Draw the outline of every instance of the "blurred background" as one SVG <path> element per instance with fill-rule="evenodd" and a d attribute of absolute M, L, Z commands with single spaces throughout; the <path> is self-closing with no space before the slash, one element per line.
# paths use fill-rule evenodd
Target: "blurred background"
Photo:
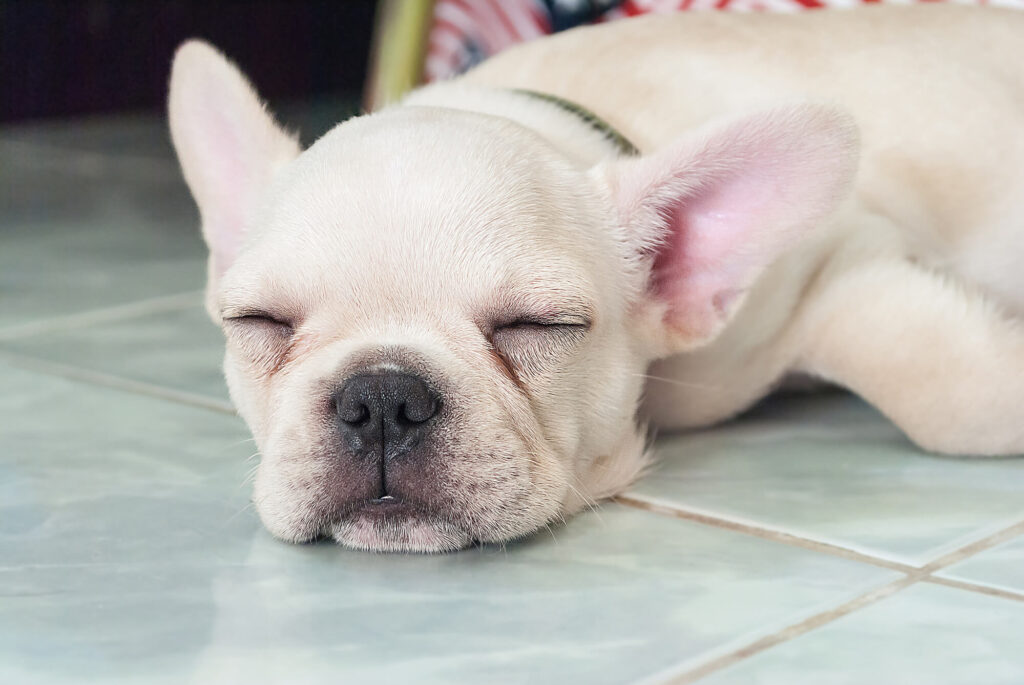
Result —
<path fill-rule="evenodd" d="M 366 77 L 375 8 L 375 0 L 251 0 L 210 1 L 206 0 L 148 0 L 140 3 L 121 0 L 3 0 L 0 5 L 0 121 L 7 124 L 37 119 L 127 111 L 163 111 L 171 57 L 177 45 L 191 36 L 209 40 L 237 61 L 258 85 L 262 94 L 273 102 L 315 99 L 327 96 L 359 97 Z"/>
<path fill-rule="evenodd" d="M 175 48 L 188 38 L 205 38 L 238 63 L 287 126 L 300 129 L 307 144 L 338 120 L 393 100 L 420 82 L 451 77 L 510 45 L 584 23 L 640 13 L 677 11 L 695 3 L 691 0 L 150 0 L 141 3 L 122 0 L 0 0 L 0 124 L 9 132 L 27 124 L 54 124 L 74 118 L 76 125 L 102 115 L 159 116 L 163 114 L 170 65 Z"/>
<path fill-rule="evenodd" d="M 50 119 L 130 112 L 159 114 L 163 111 L 170 63 L 176 46 L 191 37 L 207 39 L 240 65 L 268 102 L 326 102 L 361 103 L 368 109 L 393 100 L 418 83 L 451 77 L 509 46 L 586 23 L 608 21 L 640 14 L 712 9 L 735 11 L 812 9 L 830 4 L 849 5 L 847 0 L 217 0 L 0 0 L 0 126 Z"/>

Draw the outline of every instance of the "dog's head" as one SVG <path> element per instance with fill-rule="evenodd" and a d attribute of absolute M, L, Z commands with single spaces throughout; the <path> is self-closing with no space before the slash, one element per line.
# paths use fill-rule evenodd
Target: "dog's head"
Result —
<path fill-rule="evenodd" d="M 262 459 L 255 483 L 254 504 L 267 527 L 280 538 L 299 542 L 328 534 L 345 545 L 376 550 L 443 550 L 521 536 L 627 485 L 644 465 L 644 439 L 635 414 L 649 360 L 704 344 L 723 328 L 761 269 L 836 204 L 852 173 L 852 133 L 845 117 L 811 106 L 768 113 L 695 134 L 651 156 L 608 160 L 587 169 L 531 130 L 504 118 L 440 107 L 400 106 L 341 124 L 305 151 L 274 123 L 243 76 L 209 45 L 186 43 L 175 58 L 170 97 L 170 126 L 185 176 L 197 202 L 210 255 L 207 307 L 227 336 L 225 371 L 233 400 L 254 434 Z"/>

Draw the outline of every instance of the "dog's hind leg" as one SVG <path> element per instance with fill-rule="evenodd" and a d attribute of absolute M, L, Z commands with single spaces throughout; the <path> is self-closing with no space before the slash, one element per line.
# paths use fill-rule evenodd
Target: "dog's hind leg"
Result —
<path fill-rule="evenodd" d="M 807 306 L 798 331 L 801 347 L 799 369 L 820 376 L 852 389 L 884 413 L 921 447 L 936 452 L 961 455 L 1024 455 L 1024 322 L 1008 316 L 982 294 L 971 291 L 950 278 L 901 260 L 875 260 L 852 268 L 835 278 Z"/>

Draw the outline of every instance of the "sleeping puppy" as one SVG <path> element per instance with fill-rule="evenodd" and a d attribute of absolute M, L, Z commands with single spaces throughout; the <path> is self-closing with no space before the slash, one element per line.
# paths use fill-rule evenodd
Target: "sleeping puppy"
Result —
<path fill-rule="evenodd" d="M 1024 451 L 1024 232 L 1024 13 L 932 6 L 780 15 L 682 14 L 629 20 L 576 30 L 514 48 L 459 79 L 418 90 L 398 105 L 339 125 L 306 150 L 277 126 L 239 70 L 206 43 L 185 43 L 174 60 L 169 106 L 172 135 L 210 250 L 207 308 L 226 335 L 225 373 L 233 400 L 263 454 L 253 493 L 257 512 L 273 535 L 296 543 L 327 535 L 347 546 L 382 551 L 438 551 L 519 537 L 626 488 L 645 468 L 645 426 L 673 429 L 707 425 L 733 416 L 792 378 L 809 377 L 847 386 L 878 408 L 922 448 L 947 454 L 1006 455 Z"/>

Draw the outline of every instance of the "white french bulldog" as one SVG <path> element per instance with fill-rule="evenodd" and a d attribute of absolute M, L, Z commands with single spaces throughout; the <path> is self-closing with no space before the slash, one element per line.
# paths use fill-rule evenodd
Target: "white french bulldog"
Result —
<path fill-rule="evenodd" d="M 813 377 L 846 386 L 877 407 L 924 449 L 956 454 L 1003 455 L 1024 452 L 1024 115 L 1024 13 L 930 6 L 781 15 L 683 14 L 630 20 L 572 31 L 512 49 L 459 79 L 418 90 L 396 106 L 342 123 L 305 151 L 274 122 L 245 78 L 220 54 L 201 41 L 184 44 L 174 62 L 169 104 L 172 135 L 210 250 L 207 307 L 227 336 L 225 371 L 232 398 L 262 452 L 253 501 L 271 533 L 291 542 L 329 536 L 347 546 L 376 550 L 438 551 L 519 537 L 628 486 L 646 466 L 645 423 L 671 428 L 707 425 L 735 415 L 792 377 Z"/>

